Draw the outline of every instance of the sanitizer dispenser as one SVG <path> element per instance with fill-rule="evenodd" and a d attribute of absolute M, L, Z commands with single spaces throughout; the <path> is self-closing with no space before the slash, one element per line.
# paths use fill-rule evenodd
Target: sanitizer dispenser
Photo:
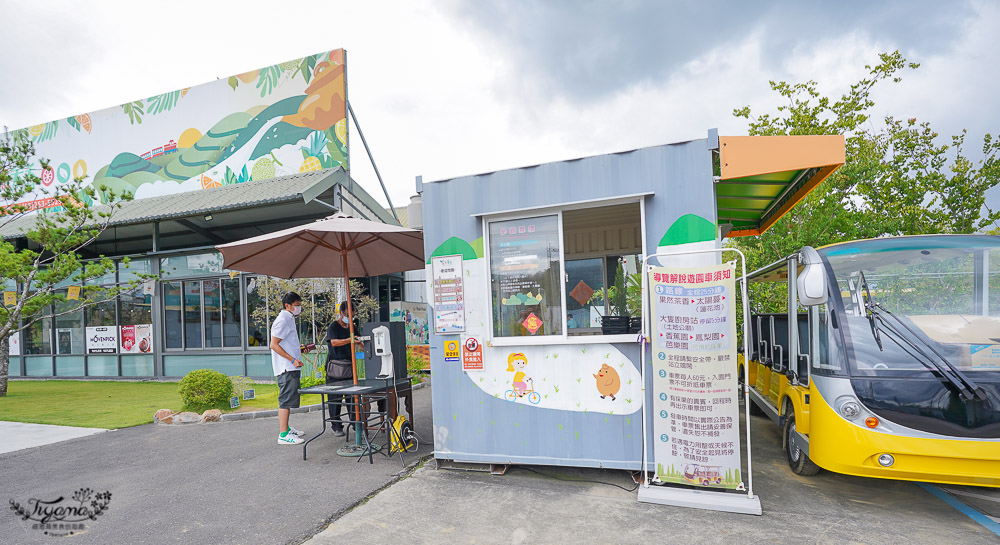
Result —
<path fill-rule="evenodd" d="M 394 365 L 391 345 L 389 328 L 385 326 L 380 326 L 373 329 L 371 333 L 373 345 L 374 355 L 381 358 L 381 370 L 379 374 L 376 378 L 382 379 L 389 378 L 394 378 Z"/>

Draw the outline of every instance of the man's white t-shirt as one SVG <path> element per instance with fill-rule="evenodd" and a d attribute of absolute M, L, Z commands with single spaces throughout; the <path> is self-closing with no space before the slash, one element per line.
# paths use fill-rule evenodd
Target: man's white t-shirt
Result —
<path fill-rule="evenodd" d="M 271 327 L 271 336 L 281 339 L 279 344 L 289 356 L 301 360 L 301 355 L 300 344 L 294 317 L 288 310 L 282 310 L 274 321 Z M 293 365 L 291 361 L 271 350 L 273 372 L 276 377 L 287 371 L 296 371 L 301 369 Z"/>

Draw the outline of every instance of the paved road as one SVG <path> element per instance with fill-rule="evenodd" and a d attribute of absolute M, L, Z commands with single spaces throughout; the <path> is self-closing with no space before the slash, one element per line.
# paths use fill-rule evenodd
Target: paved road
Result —
<path fill-rule="evenodd" d="M 858 543 L 895 545 L 999 543 L 999 537 L 914 483 L 860 478 L 823 472 L 813 477 L 797 477 L 787 468 L 776 428 L 764 417 L 754 417 L 752 423 L 754 427 L 754 487 L 762 502 L 763 516 L 751 516 L 639 503 L 635 493 L 603 483 L 559 481 L 516 466 L 501 478 L 487 474 L 433 469 L 431 463 L 335 521 L 330 527 L 310 540 L 308 545 L 327 545 L 366 542 L 374 535 L 388 543 L 503 543 L 507 545 L 553 543 Z M 633 484 L 625 472 L 584 469 L 532 467 L 537 471 L 570 479 L 599 481 L 629 488 Z M 973 489 L 982 496 L 994 497 L 991 489 Z"/>
<path fill-rule="evenodd" d="M 335 449 L 344 443 L 328 434 L 310 444 L 308 461 L 302 461 L 302 448 L 276 445 L 277 418 L 268 418 L 248 421 L 170 426 L 152 424 L 108 432 L 0 455 L 0 500 L 13 499 L 23 504 L 31 498 L 50 499 L 66 496 L 83 487 L 112 493 L 108 511 L 91 524 L 84 534 L 71 536 L 73 544 L 274 543 L 298 542 L 313 534 L 330 519 L 394 480 L 403 469 L 398 459 L 376 458 L 374 465 L 336 456 Z M 19 519 L 5 504 L 0 519 L 0 543 L 50 543 L 54 540 Z M 431 442 L 430 387 L 414 391 L 416 432 Z M 292 425 L 307 432 L 319 431 L 320 412 L 292 415 Z M 407 456 L 408 464 L 433 451 L 432 444 L 422 444 L 417 455 Z"/>

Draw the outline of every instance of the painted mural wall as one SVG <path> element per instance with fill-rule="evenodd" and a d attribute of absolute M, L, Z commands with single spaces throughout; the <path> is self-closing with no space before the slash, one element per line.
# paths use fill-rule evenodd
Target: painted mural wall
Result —
<path fill-rule="evenodd" d="M 109 202 L 112 193 L 128 192 L 140 198 L 192 191 L 295 173 L 348 165 L 347 143 L 345 50 L 336 49 L 100 110 L 18 129 L 36 144 L 36 157 L 48 159 L 51 167 L 41 173 L 41 186 L 21 200 L 42 211 L 52 204 L 45 197 L 74 178 L 85 178 L 87 184 L 106 187 L 108 191 L 98 191 L 99 202 Z"/>

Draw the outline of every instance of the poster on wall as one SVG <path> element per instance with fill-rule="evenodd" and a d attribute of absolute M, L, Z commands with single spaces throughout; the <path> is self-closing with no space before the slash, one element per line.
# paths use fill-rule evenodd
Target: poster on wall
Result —
<path fill-rule="evenodd" d="M 14 334 L 9 336 L 8 340 L 9 346 L 9 356 L 16 356 L 21 355 L 19 336 L 20 338 L 20 334 Z"/>
<path fill-rule="evenodd" d="M 495 300 L 494 307 L 494 336 L 516 336 L 557 335 L 562 333 L 562 324 L 565 317 L 561 311 L 560 252 L 559 221 L 556 215 L 522 219 L 497 221 L 489 224 L 489 242 L 491 282 Z"/>
<path fill-rule="evenodd" d="M 429 331 L 427 317 L 427 303 L 397 302 L 389 302 L 390 322 L 403 322 L 405 326 L 406 342 L 407 346 L 421 345 L 425 345 L 429 343 Z"/>
<path fill-rule="evenodd" d="M 470 336 L 463 339 L 462 346 L 462 362 L 464 371 L 483 371 L 483 355 L 482 346 L 478 338 L 473 336 Z"/>
<path fill-rule="evenodd" d="M 127 192 L 141 198 L 187 192 L 339 166 L 347 168 L 348 127 L 346 117 L 345 50 L 335 49 L 223 78 L 200 85 L 178 89 L 100 110 L 54 120 L 11 131 L 33 142 L 38 156 L 49 159 L 48 169 L 36 163 L 27 168 L 40 170 L 40 184 L 18 201 L 33 210 L 52 210 L 61 206 L 53 191 L 76 178 L 85 178 L 84 184 L 98 189 L 94 198 L 86 197 L 88 205 L 109 202 Z"/>
<path fill-rule="evenodd" d="M 736 368 L 736 325 L 734 300 L 735 286 L 735 267 L 732 263 L 695 269 L 651 267 L 648 274 L 652 304 L 651 318 L 653 386 L 654 400 L 652 409 L 654 450 L 657 477 L 664 482 L 719 488 L 742 489 L 739 413 Z"/>
<path fill-rule="evenodd" d="M 86 350 L 88 354 L 97 354 L 116 353 L 118 346 L 118 328 L 114 326 L 95 326 L 86 328 Z"/>
<path fill-rule="evenodd" d="M 463 259 L 462 255 L 431 257 L 432 271 L 433 303 L 435 320 L 435 333 L 444 334 L 461 332 L 465 331 L 465 314 L 463 274 Z"/>
<path fill-rule="evenodd" d="M 137 325 L 124 325 L 120 327 L 120 351 L 123 353 L 147 353 L 152 352 L 152 324 L 139 324 Z"/>

